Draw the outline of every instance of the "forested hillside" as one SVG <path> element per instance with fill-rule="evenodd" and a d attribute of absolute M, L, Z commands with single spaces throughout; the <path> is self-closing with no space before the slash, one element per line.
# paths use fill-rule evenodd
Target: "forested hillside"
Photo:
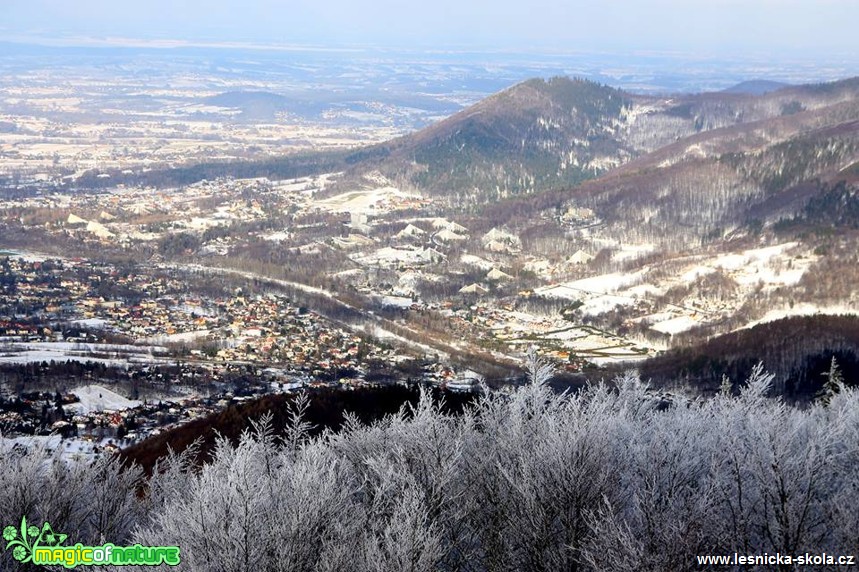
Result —
<path fill-rule="evenodd" d="M 757 362 L 763 362 L 767 369 L 775 375 L 774 390 L 785 399 L 806 402 L 817 396 L 825 383 L 832 357 L 836 358 L 847 379 L 859 379 L 859 320 L 852 316 L 798 316 L 763 324 L 715 337 L 704 342 L 675 348 L 642 363 L 639 368 L 642 378 L 655 386 L 675 386 L 691 387 L 704 394 L 716 393 L 725 375 L 737 384 Z"/>
<path fill-rule="evenodd" d="M 355 174 L 374 167 L 402 186 L 448 198 L 453 205 L 479 206 L 500 199 L 574 186 L 631 162 L 630 167 L 619 171 L 660 169 L 686 159 L 733 153 L 757 153 L 763 146 L 786 140 L 796 134 L 838 124 L 855 118 L 856 81 L 850 80 L 817 86 L 802 86 L 761 94 L 711 93 L 673 97 L 639 96 L 584 80 L 558 77 L 546 81 L 535 79 L 511 87 L 431 127 L 379 147 L 387 152 L 355 164 Z M 815 150 L 807 143 L 774 149 L 773 157 L 762 163 L 770 170 L 765 181 L 754 181 L 769 189 L 790 184 L 809 173 L 796 171 L 810 165 L 830 167 L 825 159 L 810 163 L 796 153 Z M 828 150 L 828 156 L 837 162 L 843 151 L 838 147 Z M 706 169 L 699 169 L 702 178 L 714 175 Z M 631 161 L 642 156 L 642 162 Z"/>

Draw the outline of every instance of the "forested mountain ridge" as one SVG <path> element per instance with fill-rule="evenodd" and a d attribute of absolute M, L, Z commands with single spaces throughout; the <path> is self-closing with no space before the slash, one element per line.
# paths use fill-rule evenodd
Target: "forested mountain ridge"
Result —
<path fill-rule="evenodd" d="M 761 96 L 726 94 L 689 95 L 682 103 L 655 103 L 653 99 L 638 98 L 634 106 L 652 105 L 624 127 L 629 160 L 601 176 L 564 189 L 489 207 L 490 216 L 497 220 L 533 218 L 541 213 L 563 212 L 571 206 L 591 208 L 603 223 L 602 232 L 617 240 L 645 242 L 684 248 L 721 240 L 754 227 L 771 224 L 800 213 L 815 196 L 841 180 L 851 186 L 855 181 L 853 166 L 859 161 L 859 81 L 849 80 L 832 84 L 787 88 Z M 673 140 L 667 144 L 642 135 L 648 133 Z M 783 109 L 798 101 L 796 110 Z"/>
<path fill-rule="evenodd" d="M 775 376 L 773 390 L 787 401 L 809 402 L 818 396 L 826 381 L 832 358 L 836 359 L 840 369 L 848 380 L 859 380 L 859 318 L 845 315 L 797 316 L 765 323 L 712 338 L 703 343 L 676 347 L 639 365 L 639 373 L 654 387 L 693 387 L 705 394 L 715 394 L 726 377 L 731 380 L 740 380 L 760 361 Z M 615 370 L 623 371 L 624 367 L 616 365 Z"/>
<path fill-rule="evenodd" d="M 774 223 L 801 210 L 825 183 L 835 183 L 845 178 L 845 169 L 859 160 L 859 99 L 784 118 L 780 117 L 716 130 L 689 137 L 625 165 L 602 179 L 570 191 L 570 197 L 578 204 L 583 202 L 602 215 L 605 220 L 618 225 L 612 234 L 630 239 L 661 242 L 674 241 L 676 245 L 700 243 L 703 236 L 717 241 L 751 224 Z"/>
<path fill-rule="evenodd" d="M 695 136 L 710 142 L 709 131 L 727 130 L 713 140 L 722 141 L 721 152 L 744 151 L 750 145 L 731 139 L 731 127 L 756 124 L 757 128 L 742 136 L 770 139 L 770 130 L 791 132 L 828 126 L 837 114 L 845 120 L 853 117 L 859 82 L 851 80 L 819 85 L 791 87 L 758 95 L 743 93 L 710 93 L 661 97 L 635 95 L 586 80 L 558 77 L 547 80 L 533 79 L 504 90 L 435 125 L 380 146 L 368 161 L 360 160 L 349 170 L 354 176 L 375 168 L 400 185 L 443 198 L 455 206 L 476 206 L 508 197 L 573 186 L 666 147 L 668 155 L 675 146 L 696 144 Z"/>
<path fill-rule="evenodd" d="M 376 169 L 397 184 L 444 200 L 451 205 L 476 206 L 506 197 L 577 184 L 628 160 L 636 154 L 616 135 L 632 103 L 629 95 L 619 90 L 585 80 L 557 77 L 548 80 L 536 79 L 526 81 L 494 95 L 430 127 L 376 147 L 380 151 L 368 161 L 358 161 L 348 172 L 357 177 L 369 169 Z"/>

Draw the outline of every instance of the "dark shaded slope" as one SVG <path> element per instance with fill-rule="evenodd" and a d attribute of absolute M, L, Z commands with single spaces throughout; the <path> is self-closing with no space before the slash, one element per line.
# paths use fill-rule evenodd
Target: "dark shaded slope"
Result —
<path fill-rule="evenodd" d="M 754 365 L 761 361 L 769 372 L 775 374 L 776 392 L 787 397 L 803 400 L 813 397 L 820 389 L 825 379 L 823 373 L 829 370 L 831 358 L 835 357 L 848 383 L 859 383 L 859 316 L 821 316 L 787 318 L 720 336 L 696 346 L 674 349 L 637 366 L 643 379 L 655 386 L 673 386 L 677 384 L 686 384 L 704 393 L 711 393 L 718 390 L 723 375 L 729 376 L 735 386 L 745 380 Z"/>
<path fill-rule="evenodd" d="M 206 462 L 219 435 L 236 444 L 243 431 L 252 427 L 252 422 L 267 414 L 272 414 L 274 432 L 279 435 L 283 434 L 294 409 L 295 394 L 266 395 L 251 402 L 231 406 L 222 412 L 203 418 L 197 419 L 125 449 L 120 454 L 124 460 L 136 462 L 149 473 L 158 459 L 163 457 L 171 450 L 181 452 L 197 440 L 202 440 L 198 462 Z M 317 435 L 326 429 L 339 430 L 343 424 L 347 411 L 364 423 L 370 423 L 397 412 L 405 405 L 418 403 L 419 393 L 416 387 L 388 386 L 379 388 L 348 391 L 333 389 L 311 390 L 309 405 L 303 419 L 313 426 L 311 434 Z M 435 400 L 444 399 L 445 411 L 460 412 L 471 399 L 471 395 L 446 392 L 435 389 L 431 391 Z"/>

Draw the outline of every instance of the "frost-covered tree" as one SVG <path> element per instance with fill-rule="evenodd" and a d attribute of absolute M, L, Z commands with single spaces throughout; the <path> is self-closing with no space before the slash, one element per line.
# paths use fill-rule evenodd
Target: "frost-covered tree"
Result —
<path fill-rule="evenodd" d="M 824 403 L 796 409 L 770 396 L 774 378 L 757 365 L 739 391 L 725 389 L 708 400 L 664 399 L 654 395 L 634 372 L 572 393 L 557 394 L 547 385 L 553 369 L 532 353 L 527 368 L 531 381 L 511 393 L 484 391 L 463 414 L 451 415 L 425 391 L 416 404 L 369 426 L 349 416 L 342 430 L 312 436 L 302 414 L 307 402 L 298 401 L 283 434 L 274 435 L 271 418 L 258 421 L 235 443 L 220 439 L 204 466 L 195 465 L 196 449 L 166 456 L 141 488 L 140 473 L 104 458 L 91 465 L 70 465 L 43 447 L 0 447 L 0 510 L 13 521 L 22 515 L 50 521 L 77 541 L 180 545 L 183 570 L 361 571 L 464 572 L 514 571 L 692 570 L 703 553 L 859 553 L 859 392 L 844 385 Z M 14 569 L 9 554 L 2 554 L 0 569 Z"/>
<path fill-rule="evenodd" d="M 0 513 L 4 520 L 2 526 L 18 524 L 25 515 L 29 522 L 40 525 L 47 521 L 57 532 L 73 531 L 75 541 L 87 544 L 110 542 L 118 544 L 130 541 L 133 527 L 141 521 L 142 507 L 137 497 L 138 486 L 141 482 L 142 472 L 137 468 L 122 467 L 118 458 L 107 456 L 98 458 L 89 463 L 64 459 L 56 443 L 35 439 L 22 444 L 0 438 Z M 0 570 L 20 570 L 20 565 L 5 553 L 0 557 Z"/>

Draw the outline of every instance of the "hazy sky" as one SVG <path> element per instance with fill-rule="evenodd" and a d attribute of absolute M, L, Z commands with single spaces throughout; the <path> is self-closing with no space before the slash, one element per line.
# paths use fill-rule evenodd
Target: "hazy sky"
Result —
<path fill-rule="evenodd" d="M 334 45 L 363 44 L 446 48 L 456 46 L 508 49 L 537 48 L 612 50 L 640 49 L 675 50 L 728 54 L 745 52 L 840 53 L 854 59 L 859 51 L 859 0 L 415 0 L 153 0 L 0 0 L 0 28 L 6 38 L 34 33 L 111 36 L 189 40 L 248 41 Z"/>

